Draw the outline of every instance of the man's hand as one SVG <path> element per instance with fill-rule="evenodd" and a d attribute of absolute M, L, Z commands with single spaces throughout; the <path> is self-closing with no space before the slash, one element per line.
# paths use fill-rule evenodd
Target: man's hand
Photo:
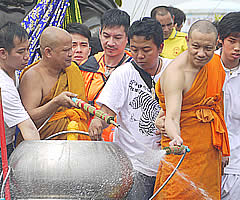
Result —
<path fill-rule="evenodd" d="M 101 141 L 102 139 L 101 135 L 102 133 L 103 127 L 102 120 L 97 118 L 93 118 L 89 126 L 88 133 L 89 131 L 89 135 L 91 139 L 92 140 L 97 141 Z"/>
<path fill-rule="evenodd" d="M 180 136 L 176 136 L 169 144 L 169 146 L 181 146 L 183 143 L 183 141 L 181 137 Z"/>
<path fill-rule="evenodd" d="M 73 97 L 77 97 L 77 94 L 72 93 L 67 91 L 63 92 L 59 95 L 54 98 L 54 101 L 60 106 L 68 107 L 69 108 L 73 107 L 77 107 L 75 103 L 73 102 L 71 98 Z"/>
<path fill-rule="evenodd" d="M 161 108 L 160 112 L 159 112 L 155 122 L 155 124 L 159 131 L 156 132 L 156 134 L 166 134 L 165 127 L 165 114 L 163 110 Z"/>

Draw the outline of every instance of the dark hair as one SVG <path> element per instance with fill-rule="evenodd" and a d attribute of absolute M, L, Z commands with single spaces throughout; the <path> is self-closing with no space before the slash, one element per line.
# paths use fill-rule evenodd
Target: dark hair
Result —
<path fill-rule="evenodd" d="M 71 24 L 67 24 L 66 27 L 66 31 L 67 31 L 71 34 L 79 34 L 87 38 L 88 38 L 89 42 L 91 38 L 91 33 L 89 29 L 86 25 L 78 23 L 69 23 Z"/>
<path fill-rule="evenodd" d="M 130 39 L 132 39 L 134 35 L 139 36 L 144 36 L 146 40 L 154 39 L 153 40 L 153 41 L 159 49 L 160 46 L 163 42 L 163 32 L 161 24 L 156 20 L 152 18 L 146 17 L 143 18 L 143 19 L 135 21 L 130 27 L 128 32 L 128 36 L 129 42 L 130 44 Z"/>
<path fill-rule="evenodd" d="M 151 18 L 154 18 L 155 19 L 157 14 L 159 13 L 163 16 L 168 14 L 169 12 L 171 16 L 173 19 L 173 15 L 171 9 L 168 8 L 170 7 L 164 6 L 158 6 L 154 8 L 151 10 Z"/>
<path fill-rule="evenodd" d="M 230 35 L 234 35 L 238 36 L 238 35 L 240 32 L 240 12 L 231 12 L 227 14 L 220 20 L 220 21 L 218 25 L 218 32 L 220 40 L 224 41 L 223 40 Z"/>
<path fill-rule="evenodd" d="M 112 9 L 110 9 L 105 12 L 102 16 L 101 21 L 101 30 L 106 27 L 123 26 L 126 34 L 127 36 L 128 29 L 130 25 L 130 17 L 127 12 L 121 10 L 116 8 Z"/>
<path fill-rule="evenodd" d="M 94 55 L 101 51 L 103 51 L 103 49 L 99 38 L 97 37 L 92 37 L 90 41 L 90 43 L 91 51 L 90 56 Z"/>
<path fill-rule="evenodd" d="M 170 6 L 169 8 L 171 11 L 174 17 L 174 24 L 177 24 L 178 27 L 182 25 L 186 20 L 186 16 L 184 12 L 181 10 L 177 8 L 173 7 Z"/>
<path fill-rule="evenodd" d="M 4 48 L 5 49 L 9 52 L 15 47 L 14 44 L 14 39 L 17 38 L 22 42 L 28 39 L 28 35 L 25 29 L 18 24 L 13 22 L 7 22 L 7 23 L 3 25 L 0 29 L 0 48 Z"/>

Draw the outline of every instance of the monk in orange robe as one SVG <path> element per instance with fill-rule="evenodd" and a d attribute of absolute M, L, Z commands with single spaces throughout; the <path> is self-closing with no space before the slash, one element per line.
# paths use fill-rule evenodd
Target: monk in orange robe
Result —
<path fill-rule="evenodd" d="M 154 199 L 162 200 L 199 199 L 220 199 L 221 165 L 221 156 L 229 156 L 229 147 L 227 131 L 222 112 L 221 91 L 226 73 L 217 65 L 212 62 L 208 63 L 212 57 L 215 59 L 214 53 L 216 42 L 217 32 L 212 23 L 206 20 L 201 20 L 194 23 L 189 30 L 188 41 L 188 50 L 176 58 L 168 67 L 157 84 L 156 91 L 160 101 L 160 105 L 166 113 L 165 126 L 168 137 L 163 136 L 161 142 L 162 147 L 173 145 L 185 145 L 189 147 L 191 152 L 187 154 L 178 171 Z M 161 161 L 155 184 L 155 193 L 168 177 L 179 161 L 180 157 L 175 155 L 169 155 L 165 157 L 165 161 Z M 158 127 L 158 120 L 156 124 Z"/>
<path fill-rule="evenodd" d="M 40 131 L 40 137 L 43 139 L 53 134 L 63 131 L 67 131 L 67 127 L 70 121 L 74 121 L 78 123 L 77 129 L 83 131 L 88 131 L 88 123 L 89 115 L 81 109 L 77 108 L 75 103 L 71 99 L 71 97 L 77 97 L 85 101 L 86 101 L 84 82 L 81 72 L 76 64 L 71 62 L 72 54 L 72 39 L 70 34 L 61 28 L 53 27 L 47 27 L 42 34 L 40 40 L 42 59 L 25 69 L 20 78 L 20 94 L 24 105 L 37 127 L 38 129 L 49 118 L 50 118 Z M 89 136 L 82 135 L 75 139 L 83 139 L 90 140 Z M 56 139 L 67 139 L 67 135 L 63 135 L 53 138 Z"/>

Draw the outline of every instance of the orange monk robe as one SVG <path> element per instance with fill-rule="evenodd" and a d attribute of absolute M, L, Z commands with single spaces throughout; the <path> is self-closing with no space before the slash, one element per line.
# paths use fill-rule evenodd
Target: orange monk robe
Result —
<path fill-rule="evenodd" d="M 65 107 L 61 106 L 57 110 L 55 114 L 52 117 L 40 131 L 40 135 L 41 139 L 43 139 L 49 136 L 62 131 L 67 131 L 67 127 L 70 121 L 74 121 L 78 122 L 79 130 L 84 131 L 88 131 L 88 125 L 89 114 L 81 109 L 73 108 L 69 109 Z M 68 67 L 60 74 L 58 79 L 54 86 L 51 90 L 49 94 L 42 99 L 40 106 L 44 105 L 55 97 L 62 93 L 62 92 L 67 91 L 77 94 L 80 99 L 86 101 L 84 81 L 81 72 L 76 64 L 72 62 L 71 66 Z M 77 139 L 84 140 L 91 140 L 89 136 L 79 135 Z M 67 134 L 54 137 L 54 139 L 67 139 Z M 33 63 L 30 67 L 26 68 L 23 73 L 31 67 L 37 63 Z"/>
<path fill-rule="evenodd" d="M 85 89 L 87 99 L 89 103 L 98 109 L 100 109 L 100 107 L 96 102 L 96 100 L 100 94 L 107 80 L 107 78 L 105 75 L 106 68 L 105 63 L 105 53 L 103 52 L 98 52 L 98 53 L 93 56 L 92 56 L 87 60 L 83 61 L 80 66 L 81 71 L 85 82 L 85 86 L 86 90 Z M 110 125 L 102 131 L 102 138 L 106 141 L 111 142 L 113 141 L 113 137 L 115 126 L 111 125 Z M 126 50 L 125 51 L 127 60 L 131 57 L 131 53 Z"/>
<path fill-rule="evenodd" d="M 176 173 L 168 183 L 154 199 L 163 200 L 185 200 L 189 199 L 194 200 L 206 199 L 209 197 L 214 200 L 220 200 L 221 169 L 221 150 L 223 155 L 229 155 L 229 151 L 228 137 L 226 128 L 221 111 L 220 95 L 225 76 L 225 72 L 221 70 L 217 70 L 215 66 L 211 63 L 202 68 L 195 79 L 191 89 L 183 96 L 182 108 L 180 122 L 181 136 L 183 139 L 185 145 L 189 146 L 191 152 L 187 154 L 180 167 L 179 168 L 179 173 Z M 168 155 L 164 159 L 173 166 L 171 166 L 162 161 L 160 164 L 156 180 L 154 192 L 163 184 L 179 161 L 180 156 L 172 155 Z M 158 81 L 156 91 L 159 97 L 161 107 L 165 110 L 165 98 L 161 92 L 160 83 Z M 163 136 L 161 142 L 162 147 L 169 146 L 170 138 Z M 203 189 L 202 192 L 194 187 Z M 185 178 L 181 177 L 180 172 Z"/>

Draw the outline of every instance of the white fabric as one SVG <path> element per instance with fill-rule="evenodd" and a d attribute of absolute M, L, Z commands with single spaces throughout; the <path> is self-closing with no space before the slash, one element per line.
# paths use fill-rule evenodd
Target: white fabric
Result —
<path fill-rule="evenodd" d="M 2 100 L 3 111 L 6 139 L 7 144 L 13 143 L 16 126 L 15 128 L 15 126 L 20 123 L 30 118 L 23 106 L 18 92 L 13 80 L 2 70 L 0 68 L 0 84 Z"/>
<path fill-rule="evenodd" d="M 221 195 L 221 200 L 238 200 L 240 197 L 240 188 L 239 190 L 240 182 L 240 175 L 226 174 L 222 177 Z"/>
<path fill-rule="evenodd" d="M 113 72 L 103 89 L 97 101 L 99 105 L 105 105 L 117 114 L 117 123 L 125 130 L 133 136 L 131 137 L 124 131 L 120 129 L 115 129 L 115 137 L 114 141 L 125 151 L 132 162 L 134 169 L 149 176 L 156 176 L 159 162 L 154 166 L 149 163 L 144 162 L 141 158 L 145 151 L 149 153 L 149 149 L 157 150 L 161 147 L 156 143 L 161 137 L 155 135 L 156 129 L 154 123 L 160 109 L 160 107 L 157 101 L 153 99 L 150 91 L 138 72 L 131 63 L 126 63 Z M 158 80 L 162 72 L 171 61 L 170 59 L 163 59 L 163 65 L 160 73 L 155 76 L 155 83 Z"/>
<path fill-rule="evenodd" d="M 230 70 L 225 67 L 223 63 L 222 62 L 222 66 L 223 66 L 226 73 L 226 74 L 225 80 L 223 88 L 224 98 L 224 117 L 227 127 L 229 137 L 230 149 L 230 157 L 229 164 L 224 169 L 224 173 L 227 174 L 240 174 L 240 153 L 239 155 L 240 149 L 240 100 L 239 102 L 240 94 L 240 89 L 239 85 L 240 81 L 240 66 L 235 68 L 234 70 Z M 221 49 L 220 49 L 216 52 L 219 56 L 220 54 Z"/>

